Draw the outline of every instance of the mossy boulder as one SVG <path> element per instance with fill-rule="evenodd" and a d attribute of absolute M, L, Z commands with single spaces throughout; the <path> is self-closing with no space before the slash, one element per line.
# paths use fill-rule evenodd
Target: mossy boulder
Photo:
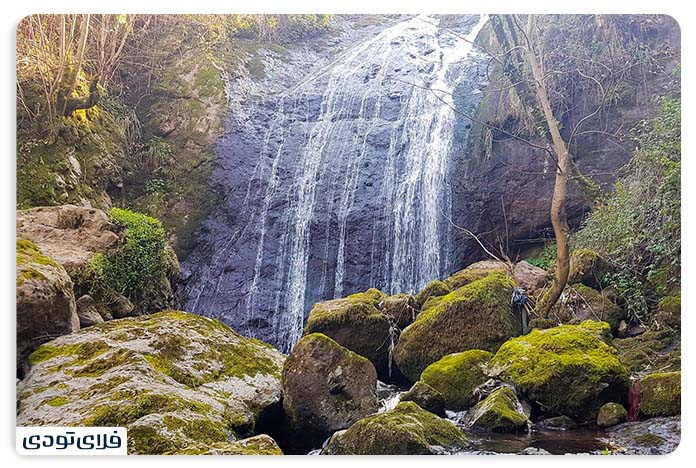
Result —
<path fill-rule="evenodd" d="M 423 455 L 439 453 L 444 449 L 455 449 L 467 446 L 467 438 L 454 424 L 423 409 L 413 402 L 401 402 L 393 410 L 369 416 L 357 422 L 346 430 L 334 434 L 322 454 L 337 455 Z"/>
<path fill-rule="evenodd" d="M 419 307 L 414 297 L 407 294 L 395 294 L 397 295 L 386 296 L 378 303 L 379 309 L 387 318 L 390 324 L 394 326 L 399 330 L 403 330 L 414 321 L 419 311 Z"/>
<path fill-rule="evenodd" d="M 285 449 L 286 445 L 292 453 L 307 453 L 310 449 L 318 447 L 334 432 L 345 428 L 378 409 L 378 401 L 376 393 L 377 375 L 374 367 L 368 359 L 351 351 L 325 335 L 318 333 L 313 333 L 303 337 L 295 346 L 285 362 L 282 374 L 283 396 L 283 407 L 286 419 L 286 427 L 281 445 Z"/>
<path fill-rule="evenodd" d="M 193 444 L 179 451 L 173 452 L 176 455 L 273 455 L 283 455 L 281 450 L 273 439 L 267 435 L 263 434 L 233 442 L 217 442 L 209 445 L 199 443 Z"/>
<path fill-rule="evenodd" d="M 669 372 L 665 373 L 657 373 L 648 375 L 641 380 L 641 393 L 640 412 L 644 415 L 651 417 L 660 416 L 672 416 L 681 414 L 681 372 Z"/>
<path fill-rule="evenodd" d="M 401 402 L 412 401 L 422 408 L 441 417 L 445 417 L 445 410 L 446 408 L 445 401 L 441 393 L 420 379 L 409 390 L 400 397 Z"/>
<path fill-rule="evenodd" d="M 513 287 L 513 279 L 504 273 L 496 272 L 462 287 L 441 298 L 439 304 L 419 314 L 415 322 L 403 331 L 394 350 L 394 356 L 400 371 L 413 382 L 417 381 L 425 368 L 446 355 L 473 349 L 480 349 L 494 351 L 509 338 L 521 334 L 521 322 L 514 316 L 510 303 Z"/>
<path fill-rule="evenodd" d="M 677 330 L 681 328 L 681 295 L 676 295 L 674 296 L 668 296 L 661 299 L 657 306 L 657 313 L 655 318 L 657 322 L 664 326 Z"/>
<path fill-rule="evenodd" d="M 390 371 L 389 358 L 389 348 L 391 339 L 389 318 L 379 309 L 379 305 L 386 296 L 378 290 L 373 288 L 365 292 L 354 294 L 344 298 L 326 301 L 315 304 L 308 318 L 304 334 L 321 333 L 329 337 L 350 350 L 370 360 L 376 369 L 381 380 L 391 380 L 390 374 L 397 378 L 397 371 L 394 365 Z"/>
<path fill-rule="evenodd" d="M 603 321 L 609 323 L 612 331 L 615 332 L 618 328 L 621 321 L 626 316 L 623 310 L 606 297 L 602 293 L 583 284 L 578 283 L 566 287 L 559 301 L 554 305 L 550 312 L 550 316 L 564 324 L 577 324 L 585 320 Z"/>
<path fill-rule="evenodd" d="M 459 411 L 475 405 L 478 401 L 478 397 L 473 393 L 474 389 L 485 382 L 488 378 L 484 371 L 484 367 L 493 356 L 490 352 L 481 350 L 471 350 L 447 355 L 427 367 L 421 374 L 421 380 L 439 392 L 444 399 L 446 408 L 453 411 Z"/>
<path fill-rule="evenodd" d="M 621 362 L 634 374 L 644 375 L 659 369 L 663 371 L 679 371 L 681 366 L 681 349 L 679 336 L 671 329 L 649 330 L 639 336 L 613 340 L 614 346 L 618 349 Z"/>
<path fill-rule="evenodd" d="M 604 277 L 610 270 L 608 263 L 595 251 L 588 249 L 579 249 L 572 252 L 570 259 L 570 268 L 568 280 L 568 284 L 581 283 L 591 288 L 601 290 L 603 287 L 603 281 Z"/>
<path fill-rule="evenodd" d="M 281 372 L 284 356 L 269 345 L 256 340 L 244 338 L 219 321 L 179 311 L 167 311 L 150 315 L 109 321 L 57 339 L 42 346 L 29 357 L 32 367 L 30 373 L 18 386 L 17 424 L 41 426 L 123 426 L 128 428 L 130 453 L 157 454 L 176 452 L 196 443 L 209 444 L 223 443 L 252 435 L 256 421 L 267 412 L 279 406 L 281 395 Z"/>
<path fill-rule="evenodd" d="M 564 325 L 544 330 L 534 330 L 527 335 L 512 339 L 503 344 L 488 365 L 489 375 L 497 377 L 513 384 L 525 398 L 537 403 L 547 414 L 566 415 L 583 420 L 594 419 L 600 406 L 607 402 L 618 401 L 625 396 L 628 372 L 619 360 L 617 351 L 610 343 L 610 326 L 605 322 L 584 321 L 579 325 Z"/>
<path fill-rule="evenodd" d="M 488 276 L 493 273 L 507 273 L 507 267 L 505 263 L 489 260 L 474 263 L 459 271 L 444 280 L 444 283 L 453 291 L 461 287 Z"/>
<path fill-rule="evenodd" d="M 504 386 L 495 390 L 484 399 L 474 406 L 468 413 L 466 419 L 466 424 L 471 428 L 495 432 L 503 432 L 507 433 L 524 432 L 528 430 L 529 418 L 529 414 L 520 402 L 514 389 L 509 386 Z"/>
<path fill-rule="evenodd" d="M 549 275 L 547 271 L 537 266 L 535 266 L 525 261 L 520 261 L 513 266 L 512 275 L 516 282 L 517 286 L 524 288 L 530 295 L 542 289 L 549 281 Z"/>
<path fill-rule="evenodd" d="M 446 284 L 442 281 L 438 280 L 434 280 L 427 284 L 425 288 L 418 293 L 415 297 L 416 302 L 419 308 L 431 297 L 436 297 L 443 296 L 451 292 L 451 288 Z"/>
<path fill-rule="evenodd" d="M 63 267 L 47 256 L 31 241 L 19 238 L 16 242 L 16 310 L 17 368 L 17 376 L 22 377 L 28 369 L 27 358 L 37 347 L 53 338 L 78 331 L 80 327 L 80 320 L 78 316 L 72 281 Z"/>
<path fill-rule="evenodd" d="M 597 426 L 604 428 L 610 427 L 616 425 L 625 421 L 627 416 L 627 410 L 620 403 L 605 403 L 599 410 L 596 421 Z"/>

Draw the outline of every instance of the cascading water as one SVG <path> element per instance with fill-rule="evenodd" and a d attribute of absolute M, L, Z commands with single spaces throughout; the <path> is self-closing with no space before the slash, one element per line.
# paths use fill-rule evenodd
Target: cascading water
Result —
<path fill-rule="evenodd" d="M 449 252 L 451 196 L 448 179 L 457 115 L 453 92 L 462 82 L 481 73 L 471 71 L 484 57 L 472 51 L 472 42 L 485 23 L 486 17 L 466 17 L 464 30 L 455 33 L 439 26 L 440 18 L 421 16 L 400 22 L 353 46 L 329 64 L 278 95 L 267 97 L 246 120 L 233 122 L 219 149 L 220 168 L 216 173 L 217 182 L 230 190 L 224 205 L 205 224 L 201 245 L 184 265 L 189 275 L 185 296 L 189 311 L 219 317 L 243 333 L 255 335 L 287 351 L 301 336 L 305 315 L 313 302 L 352 293 L 373 286 L 390 293 L 414 292 L 450 270 Z"/>

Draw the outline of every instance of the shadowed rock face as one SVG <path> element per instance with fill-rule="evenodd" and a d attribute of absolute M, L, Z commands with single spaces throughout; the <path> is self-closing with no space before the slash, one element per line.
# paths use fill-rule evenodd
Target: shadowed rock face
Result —
<path fill-rule="evenodd" d="M 428 282 L 451 271 L 449 211 L 452 200 L 449 185 L 450 170 L 457 162 L 450 150 L 457 118 L 449 95 L 437 96 L 425 86 L 449 91 L 459 82 L 472 96 L 464 107 L 473 111 L 481 96 L 485 56 L 471 52 L 471 45 L 447 31 L 474 38 L 483 23 L 475 16 L 463 16 L 446 30 L 437 26 L 439 18 L 390 17 L 381 24 L 360 28 L 346 18 L 338 18 L 340 34 L 328 44 L 325 36 L 290 49 L 282 59 L 268 53 L 265 80 L 248 84 L 244 118 L 230 121 L 217 149 L 218 166 L 212 179 L 218 193 L 224 194 L 220 204 L 201 229 L 197 248 L 182 267 L 187 281 L 182 291 L 187 310 L 199 313 L 210 311 L 239 330 L 287 349 L 299 339 L 307 313 L 316 302 L 376 287 L 388 293 L 412 293 L 423 288 Z"/>

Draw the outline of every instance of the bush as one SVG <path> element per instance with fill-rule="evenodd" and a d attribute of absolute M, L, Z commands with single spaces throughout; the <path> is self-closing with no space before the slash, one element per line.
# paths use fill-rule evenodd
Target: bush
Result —
<path fill-rule="evenodd" d="M 664 98 L 661 102 L 658 115 L 654 119 L 644 122 L 634 129 L 633 135 L 639 146 L 626 168 L 626 173 L 616 184 L 614 189 L 602 203 L 594 209 L 579 232 L 574 235 L 572 240 L 573 248 L 589 248 L 597 252 L 610 263 L 614 272 L 606 278 L 609 285 L 617 290 L 621 302 L 635 320 L 647 319 L 648 312 L 661 296 L 675 293 L 680 288 L 681 248 L 681 194 L 680 190 L 681 178 L 681 103 L 679 99 Z"/>
<path fill-rule="evenodd" d="M 125 244 L 116 251 L 108 255 L 100 254 L 95 255 L 91 262 L 93 281 L 92 289 L 109 289 L 114 290 L 128 297 L 132 297 L 140 295 L 161 282 L 166 275 L 167 265 L 165 249 L 166 243 L 164 228 L 159 220 L 142 214 L 119 208 L 112 208 L 110 212 L 111 221 L 125 230 Z"/>
<path fill-rule="evenodd" d="M 538 253 L 526 259 L 526 261 L 532 265 L 536 266 L 545 270 L 549 270 L 550 268 L 555 266 L 556 262 L 557 251 L 557 247 L 555 243 L 551 244 L 548 244 Z"/>

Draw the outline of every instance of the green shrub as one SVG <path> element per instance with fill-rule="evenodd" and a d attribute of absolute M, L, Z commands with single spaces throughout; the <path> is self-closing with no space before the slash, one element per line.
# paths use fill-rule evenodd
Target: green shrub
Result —
<path fill-rule="evenodd" d="M 112 208 L 110 212 L 111 221 L 124 229 L 125 243 L 116 251 L 108 255 L 98 254 L 92 258 L 91 267 L 94 280 L 93 289 L 101 288 L 114 290 L 126 296 L 131 297 L 139 295 L 155 285 L 159 285 L 161 280 L 166 276 L 167 266 L 165 248 L 167 244 L 163 227 L 159 220 L 142 214 L 119 208 Z"/>
<path fill-rule="evenodd" d="M 661 101 L 658 116 L 642 123 L 633 130 L 633 137 L 639 146 L 625 170 L 625 175 L 617 182 L 613 191 L 593 211 L 586 220 L 581 230 L 571 238 L 574 249 L 588 248 L 596 251 L 610 263 L 614 272 L 606 278 L 608 285 L 614 288 L 625 308 L 635 319 L 643 320 L 660 297 L 675 293 L 680 289 L 681 249 L 681 130 L 681 100 L 666 98 Z"/>
<path fill-rule="evenodd" d="M 547 244 L 539 253 L 528 258 L 525 260 L 529 263 L 540 268 L 547 270 L 556 265 L 557 248 L 555 242 L 554 244 Z"/>

